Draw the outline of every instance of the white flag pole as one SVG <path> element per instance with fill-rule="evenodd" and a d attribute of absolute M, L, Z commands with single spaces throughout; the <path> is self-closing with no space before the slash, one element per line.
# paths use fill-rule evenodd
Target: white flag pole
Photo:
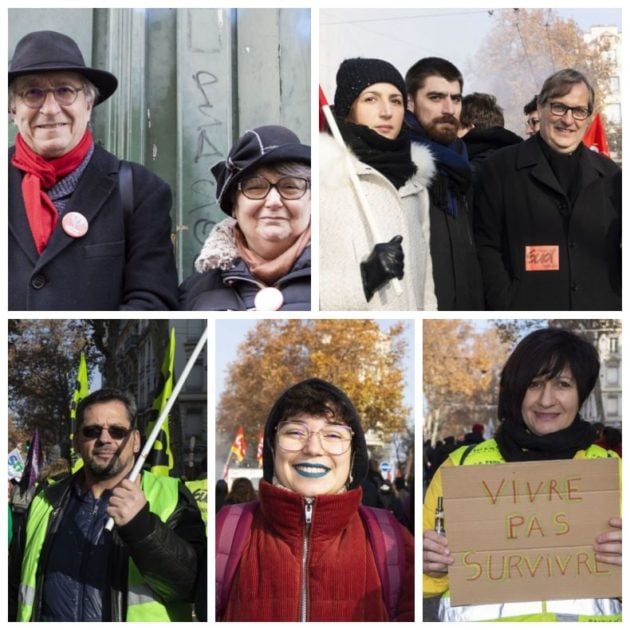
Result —
<path fill-rule="evenodd" d="M 206 328 L 193 351 L 166 404 L 157 420 L 153 429 L 147 440 L 143 449 L 139 455 L 133 468 L 128 477 L 129 481 L 135 481 L 139 474 L 145 461 L 153 446 L 158 436 L 164 422 L 167 418 L 170 411 L 197 359 L 207 339 L 208 333 L 208 329 Z M 105 526 L 105 530 L 112 531 L 114 524 L 114 519 L 110 517 Z"/>
<path fill-rule="evenodd" d="M 373 218 L 370 208 L 351 160 L 350 154 L 341 135 L 339 128 L 323 91 L 320 85 L 319 91 L 320 99 L 320 106 L 333 137 L 339 145 L 343 148 L 346 160 L 348 173 L 355 192 L 373 238 L 376 243 L 383 242 L 386 240 L 380 235 L 378 227 Z M 396 295 L 402 295 L 402 289 L 398 278 L 395 277 L 391 279 L 392 286 Z"/>

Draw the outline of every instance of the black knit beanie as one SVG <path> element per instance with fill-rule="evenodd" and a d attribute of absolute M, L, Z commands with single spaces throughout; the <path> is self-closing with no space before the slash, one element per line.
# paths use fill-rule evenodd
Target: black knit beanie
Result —
<path fill-rule="evenodd" d="M 287 409 L 297 412 L 312 412 L 322 407 L 322 402 L 330 402 L 341 410 L 348 424 L 353 431 L 351 450 L 352 464 L 348 489 L 359 487 L 367 474 L 369 465 L 368 452 L 363 429 L 356 409 L 344 392 L 330 383 L 321 379 L 311 378 L 300 382 L 286 390 L 278 399 L 271 409 L 265 425 L 263 447 L 263 478 L 271 484 L 274 476 L 274 448 L 276 427 L 283 417 Z"/>
<path fill-rule="evenodd" d="M 334 99 L 335 115 L 342 120 L 346 119 L 354 102 L 361 92 L 369 86 L 378 83 L 389 83 L 395 86 L 401 93 L 405 101 L 407 92 L 404 79 L 398 70 L 390 63 L 380 59 L 359 58 L 345 59 L 338 69 L 336 77 L 336 90 Z"/>

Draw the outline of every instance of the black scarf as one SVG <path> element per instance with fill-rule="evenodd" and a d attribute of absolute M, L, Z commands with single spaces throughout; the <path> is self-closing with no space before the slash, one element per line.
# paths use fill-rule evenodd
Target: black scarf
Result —
<path fill-rule="evenodd" d="M 464 142 L 458 138 L 449 145 L 444 145 L 430 139 L 411 111 L 405 115 L 405 125 L 412 141 L 423 145 L 429 149 L 433 156 L 440 176 L 434 179 L 429 189 L 432 204 L 438 207 L 444 212 L 454 217 L 458 217 L 458 202 L 463 199 L 472 186 L 472 171 Z"/>
<path fill-rule="evenodd" d="M 395 140 L 384 137 L 365 126 L 342 121 L 338 121 L 339 129 L 346 144 L 358 158 L 362 162 L 377 170 L 383 175 L 399 190 L 407 180 L 415 174 L 417 167 L 411 158 L 411 146 L 409 138 L 401 133 Z"/>
<path fill-rule="evenodd" d="M 541 436 L 531 433 L 522 420 L 516 421 L 504 420 L 498 430 L 495 438 L 502 456 L 508 462 L 530 461 L 560 459 L 572 459 L 577 451 L 586 449 L 595 441 L 596 433 L 593 426 L 578 415 L 570 426 L 557 432 Z"/>

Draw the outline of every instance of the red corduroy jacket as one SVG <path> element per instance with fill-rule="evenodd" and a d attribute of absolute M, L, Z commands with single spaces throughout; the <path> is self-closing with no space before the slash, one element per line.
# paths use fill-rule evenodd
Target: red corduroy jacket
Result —
<path fill-rule="evenodd" d="M 310 530 L 306 539 L 305 499 L 300 494 L 260 481 L 260 507 L 255 513 L 249 541 L 245 545 L 240 565 L 233 581 L 223 621 L 298 621 L 302 619 L 304 605 L 306 621 L 385 621 L 389 619 L 373 554 L 364 525 L 358 511 L 362 491 L 358 489 L 335 495 L 316 496 L 313 506 Z M 397 621 L 412 621 L 414 617 L 413 579 L 414 561 L 413 537 L 401 526 L 405 543 L 406 568 Z"/>

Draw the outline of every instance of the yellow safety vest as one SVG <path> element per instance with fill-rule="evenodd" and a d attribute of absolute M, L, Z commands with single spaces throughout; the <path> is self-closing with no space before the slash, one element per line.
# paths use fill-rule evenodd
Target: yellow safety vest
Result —
<path fill-rule="evenodd" d="M 577 622 L 596 621 L 621 621 L 622 615 L 621 601 L 614 599 L 590 599 L 558 600 L 538 602 L 514 602 L 478 605 L 450 606 L 450 595 L 447 590 L 441 597 L 438 616 L 441 622 L 474 621 L 545 621 L 556 622 L 573 621 Z M 491 439 L 474 446 L 463 446 L 452 452 L 449 456 L 454 465 L 481 465 L 505 463 L 495 440 Z M 597 445 L 590 445 L 584 452 L 584 459 L 594 459 L 612 457 L 617 457 L 617 455 Z"/>
<path fill-rule="evenodd" d="M 22 568 L 17 621 L 31 621 L 36 589 L 37 572 L 41 551 L 44 544 L 53 507 L 44 493 L 40 493 L 33 500 L 26 525 L 26 540 Z M 150 588 L 131 558 L 128 559 L 128 588 L 126 621 L 192 621 L 192 608 L 190 604 L 182 603 L 162 603 Z M 158 516 L 163 523 L 175 510 L 178 500 L 178 479 L 154 475 L 146 470 L 142 475 L 141 488 L 150 506 L 150 511 Z"/>

